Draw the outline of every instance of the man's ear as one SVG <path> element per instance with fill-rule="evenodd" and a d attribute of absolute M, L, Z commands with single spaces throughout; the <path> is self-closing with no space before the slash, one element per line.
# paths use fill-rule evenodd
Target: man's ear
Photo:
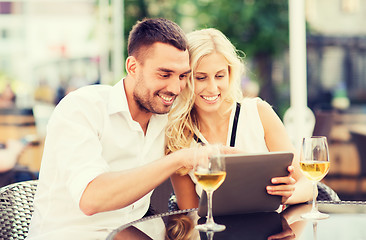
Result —
<path fill-rule="evenodd" d="M 126 70 L 128 75 L 134 76 L 136 73 L 137 63 L 138 65 L 136 58 L 133 56 L 129 56 L 126 60 L 126 65 L 125 63 Z"/>

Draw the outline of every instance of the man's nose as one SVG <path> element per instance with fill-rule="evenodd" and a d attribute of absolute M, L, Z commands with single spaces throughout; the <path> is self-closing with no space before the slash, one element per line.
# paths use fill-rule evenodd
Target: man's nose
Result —
<path fill-rule="evenodd" d="M 177 95 L 181 92 L 182 88 L 182 81 L 178 78 L 180 77 L 175 77 L 177 78 L 171 79 L 171 82 L 170 80 L 169 84 L 167 88 L 167 91 L 172 93 L 176 95 Z"/>

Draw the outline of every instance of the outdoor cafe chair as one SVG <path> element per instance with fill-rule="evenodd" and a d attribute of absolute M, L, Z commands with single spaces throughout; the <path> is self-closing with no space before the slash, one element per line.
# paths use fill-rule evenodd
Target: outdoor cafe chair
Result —
<path fill-rule="evenodd" d="M 14 183 L 0 188 L 0 240 L 3 239 L 11 240 L 14 239 L 26 239 L 30 222 L 33 211 L 33 202 L 38 182 L 38 180 L 32 180 L 30 181 L 26 181 Z"/>
<path fill-rule="evenodd" d="M 317 183 L 318 193 L 317 200 L 320 201 L 333 201 L 331 202 L 337 201 L 341 201 L 341 200 L 336 192 L 331 188 L 327 185 L 321 182 L 319 182 Z"/>

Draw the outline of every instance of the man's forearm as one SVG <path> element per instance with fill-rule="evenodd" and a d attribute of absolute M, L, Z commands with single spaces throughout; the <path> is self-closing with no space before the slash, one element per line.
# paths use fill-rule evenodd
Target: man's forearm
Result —
<path fill-rule="evenodd" d="M 84 191 L 79 204 L 80 209 L 87 215 L 91 215 L 102 212 L 120 209 L 129 205 L 141 198 L 164 181 L 179 168 L 181 167 L 179 161 L 169 156 L 164 157 L 147 165 L 124 171 L 103 173 L 90 182 Z"/>

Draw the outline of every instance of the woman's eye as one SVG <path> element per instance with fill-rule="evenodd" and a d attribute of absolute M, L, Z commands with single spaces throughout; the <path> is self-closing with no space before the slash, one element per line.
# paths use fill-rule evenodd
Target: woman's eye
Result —
<path fill-rule="evenodd" d="M 207 77 L 195 77 L 196 80 L 203 80 Z"/>
<path fill-rule="evenodd" d="M 223 78 L 225 76 L 223 75 L 217 75 L 216 78 Z"/>

